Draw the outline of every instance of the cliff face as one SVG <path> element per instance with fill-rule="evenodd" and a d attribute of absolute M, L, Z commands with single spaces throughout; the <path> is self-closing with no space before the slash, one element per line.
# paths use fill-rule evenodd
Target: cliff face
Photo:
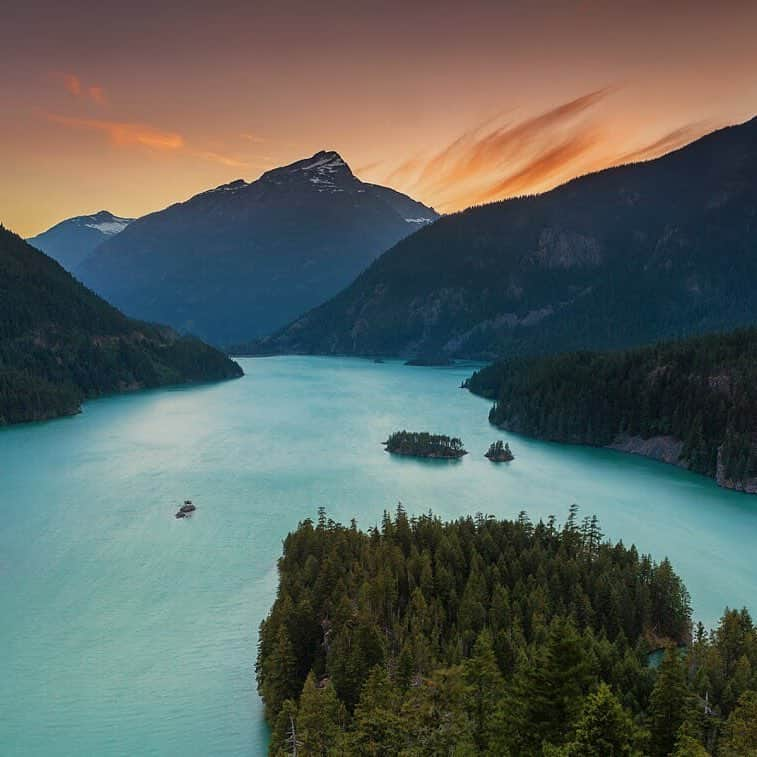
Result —
<path fill-rule="evenodd" d="M 682 441 L 668 435 L 643 438 L 641 436 L 619 435 L 607 448 L 632 454 L 639 455 L 687 469 L 689 465 L 686 461 L 681 459 L 681 455 L 684 445 Z"/>

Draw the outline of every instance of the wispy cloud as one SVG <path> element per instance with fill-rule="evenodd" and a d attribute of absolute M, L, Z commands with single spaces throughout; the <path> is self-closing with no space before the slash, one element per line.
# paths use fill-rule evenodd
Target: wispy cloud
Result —
<path fill-rule="evenodd" d="M 104 132 L 113 144 L 122 146 L 129 145 L 140 145 L 160 150 L 178 150 L 184 146 L 184 138 L 179 133 L 160 130 L 144 124 L 95 119 L 78 118 L 54 114 L 47 114 L 47 118 L 52 122 L 73 128 Z"/>
<path fill-rule="evenodd" d="M 205 160 L 216 162 L 226 166 L 244 168 L 249 166 L 249 162 L 233 155 L 229 155 L 213 150 L 203 150 L 188 144 L 184 136 L 177 132 L 160 129 L 143 123 L 73 117 L 47 112 L 46 117 L 50 122 L 70 128 L 98 132 L 104 134 L 111 144 L 122 147 L 142 147 L 157 151 L 178 153 Z"/>
<path fill-rule="evenodd" d="M 376 169 L 385 162 L 381 160 L 377 160 L 357 166 L 355 169 L 355 173 L 359 175 L 365 173 L 367 173 Z"/>
<path fill-rule="evenodd" d="M 265 141 L 263 137 L 254 133 L 249 132 L 245 132 L 240 134 L 240 138 L 252 143 L 256 144 L 260 144 Z"/>
<path fill-rule="evenodd" d="M 96 86 L 90 86 L 88 89 L 88 93 L 91 100 L 92 100 L 99 105 L 104 105 L 107 103 L 107 99 L 105 91 L 102 87 Z"/>
<path fill-rule="evenodd" d="M 249 162 L 213 151 L 192 150 L 188 150 L 188 153 L 196 157 L 217 162 L 230 167 L 249 167 Z"/>
<path fill-rule="evenodd" d="M 567 165 L 574 164 L 577 159 L 587 154 L 599 141 L 597 132 L 589 130 L 571 135 L 561 143 L 534 157 L 512 174 L 494 183 L 474 198 L 474 203 L 488 202 L 498 199 L 527 193 L 537 187 L 551 182 L 557 176 L 561 175 Z"/>
<path fill-rule="evenodd" d="M 649 144 L 619 156 L 615 163 L 617 165 L 638 162 L 652 159 L 684 146 L 716 128 L 711 123 L 703 122 L 696 122 L 675 129 Z"/>
<path fill-rule="evenodd" d="M 60 73 L 58 75 L 62 82 L 65 89 L 72 95 L 77 97 L 81 95 L 82 89 L 80 80 L 76 75 L 67 73 Z"/>
<path fill-rule="evenodd" d="M 86 98 L 99 105 L 105 105 L 107 101 L 106 93 L 103 87 L 96 85 L 85 85 L 82 80 L 78 75 L 67 72 L 53 72 L 52 76 L 59 81 L 67 92 L 74 97 L 79 98 Z"/>
<path fill-rule="evenodd" d="M 412 156 L 385 175 L 387 183 L 399 185 L 441 209 L 452 209 L 544 188 L 546 184 L 557 183 L 582 167 L 580 163 L 599 141 L 598 127 L 587 119 L 590 111 L 615 90 L 609 87 L 590 92 L 567 101 L 534 116 L 516 122 L 510 113 L 508 122 L 493 127 L 490 119 L 465 132 L 431 157 Z"/>

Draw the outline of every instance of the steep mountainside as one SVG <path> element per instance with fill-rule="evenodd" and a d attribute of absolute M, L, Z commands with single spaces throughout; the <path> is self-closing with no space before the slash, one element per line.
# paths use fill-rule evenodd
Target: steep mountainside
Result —
<path fill-rule="evenodd" d="M 79 216 L 62 221 L 41 234 L 27 240 L 33 246 L 59 262 L 67 270 L 74 271 L 92 252 L 97 246 L 124 230 L 135 219 L 118 217 L 104 210 L 95 214 Z"/>
<path fill-rule="evenodd" d="M 361 182 L 336 152 L 321 152 L 309 158 L 268 172 L 252 183 L 238 180 L 137 220 L 123 233 L 104 244 L 76 272 L 83 281 L 130 315 L 163 321 L 219 344 L 230 344 L 271 332 L 307 309 L 320 303 L 346 285 L 379 254 L 438 215 L 430 209 L 393 190 Z"/>
<path fill-rule="evenodd" d="M 584 352 L 537 358 L 511 358 L 475 373 L 466 384 L 473 392 L 496 400 L 489 421 L 509 430 L 551 440 L 611 447 L 676 464 L 715 478 L 721 486 L 757 493 L 757 328 L 721 335 L 713 335 L 621 352 L 601 353 Z"/>
<path fill-rule="evenodd" d="M 51 418 L 76 413 L 83 399 L 108 393 L 196 381 L 217 380 L 240 376 L 242 372 L 238 365 L 216 350 L 193 338 L 182 338 L 170 329 L 130 320 L 79 283 L 57 263 L 24 242 L 21 238 L 0 226 L 0 425 Z"/>
<path fill-rule="evenodd" d="M 543 195 L 516 199 L 479 207 L 443 219 L 403 241 L 383 255 L 348 288 L 270 338 L 255 345 L 251 351 L 488 358 L 515 353 L 538 353 L 587 348 L 616 348 L 754 323 L 757 306 L 757 165 L 757 124 L 757 119 L 715 132 L 676 152 L 650 162 L 619 167 L 582 177 Z"/>

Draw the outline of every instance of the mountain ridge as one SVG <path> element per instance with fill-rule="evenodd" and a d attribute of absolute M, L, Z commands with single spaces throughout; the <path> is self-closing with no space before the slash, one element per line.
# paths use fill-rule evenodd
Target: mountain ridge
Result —
<path fill-rule="evenodd" d="M 136 220 L 118 236 L 106 241 L 75 271 L 79 279 L 132 316 L 166 322 L 181 331 L 194 333 L 217 344 L 229 344 L 269 332 L 338 291 L 384 250 L 422 225 L 437 220 L 437 212 L 396 191 L 360 181 L 336 151 L 320 151 L 312 156 L 265 172 L 256 181 L 234 180 Z"/>
<path fill-rule="evenodd" d="M 76 216 L 63 220 L 37 235 L 26 240 L 30 244 L 54 259 L 69 271 L 75 271 L 99 244 L 124 230 L 135 219 L 117 216 L 109 211 L 101 210 L 95 213 Z"/>
<path fill-rule="evenodd" d="M 475 207 L 453 214 L 399 242 L 331 300 L 306 313 L 270 337 L 246 346 L 252 354 L 287 352 L 448 357 L 491 359 L 507 353 L 545 353 L 563 350 L 616 348 L 752 324 L 757 298 L 743 282 L 757 277 L 757 258 L 752 252 L 757 236 L 757 121 L 756 117 L 740 125 L 725 127 L 658 159 L 611 168 L 574 179 L 549 192 Z"/>

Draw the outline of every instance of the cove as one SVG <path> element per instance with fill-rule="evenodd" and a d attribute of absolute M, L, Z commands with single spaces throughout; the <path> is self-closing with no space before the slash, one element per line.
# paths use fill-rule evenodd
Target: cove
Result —
<path fill-rule="evenodd" d="M 89 402 L 76 418 L 0 430 L 0 597 L 4 606 L 0 634 L 0 748 L 2 755 L 264 755 L 268 740 L 254 681 L 257 627 L 273 600 L 276 586 L 275 566 L 285 534 L 323 505 L 332 518 L 369 527 L 400 500 L 411 514 L 432 510 L 444 519 L 481 512 L 512 518 L 525 509 L 534 521 L 554 513 L 562 521 L 573 502 L 583 515 L 597 514 L 607 537 L 635 543 L 658 560 L 668 555 L 691 591 L 695 619 L 712 626 L 726 605 L 757 607 L 757 564 L 752 553 L 757 526 L 757 497 L 719 489 L 713 481 L 666 465 L 611 451 L 544 443 L 497 431 L 487 423 L 488 403 L 458 388 L 474 366 L 435 368 L 337 358 L 287 357 L 242 360 L 245 378 L 216 385 L 141 393 Z M 390 432 L 404 428 L 460 436 L 469 454 L 457 462 L 391 457 L 381 446 Z M 492 464 L 482 455 L 497 437 L 509 442 L 516 459 L 510 464 Z M 183 499 L 191 499 L 199 508 L 189 522 L 173 518 Z"/>

